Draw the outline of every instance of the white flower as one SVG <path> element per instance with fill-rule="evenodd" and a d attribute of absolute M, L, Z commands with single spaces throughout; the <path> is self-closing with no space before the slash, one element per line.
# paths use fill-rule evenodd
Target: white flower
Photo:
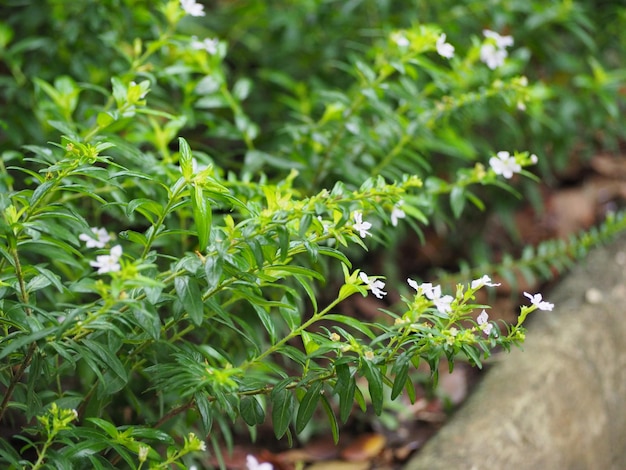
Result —
<path fill-rule="evenodd" d="M 548 311 L 553 311 L 554 304 L 542 300 L 542 295 L 539 293 L 534 295 L 524 292 L 524 296 L 526 296 L 531 302 L 531 304 L 535 305 L 539 310 Z"/>
<path fill-rule="evenodd" d="M 391 38 L 399 47 L 404 48 L 409 46 L 410 45 L 410 41 L 408 40 L 404 34 L 398 32 L 391 34 Z"/>
<path fill-rule="evenodd" d="M 514 173 L 519 173 L 521 170 L 521 166 L 516 162 L 515 157 L 510 155 L 508 151 L 500 151 L 497 153 L 497 157 L 490 158 L 489 163 L 491 167 L 497 175 L 501 175 L 508 179 L 512 177 Z"/>
<path fill-rule="evenodd" d="M 449 295 L 445 295 L 445 296 L 432 299 L 438 311 L 442 314 L 447 315 L 451 310 L 451 302 L 455 299 Z"/>
<path fill-rule="evenodd" d="M 533 154 L 531 154 L 530 157 L 531 162 L 534 164 L 536 164 L 538 162 L 538 158 L 537 155 Z"/>
<path fill-rule="evenodd" d="M 493 31 L 485 29 L 483 32 L 484 36 L 488 39 L 481 47 L 480 52 L 480 60 L 486 64 L 492 70 L 497 68 L 503 64 L 508 54 L 505 48 L 513 45 L 513 38 L 510 36 L 503 36 Z"/>
<path fill-rule="evenodd" d="M 191 48 L 197 50 L 204 50 L 211 55 L 214 55 L 218 53 L 219 39 L 215 38 L 211 39 L 212 38 L 206 38 L 200 42 L 195 36 L 192 37 Z"/>
<path fill-rule="evenodd" d="M 417 291 L 419 291 L 419 286 L 417 282 L 409 278 L 407 280 L 408 285 Z"/>
<path fill-rule="evenodd" d="M 493 283 L 491 282 L 491 278 L 487 275 L 483 275 L 481 278 L 473 280 L 471 283 L 471 289 L 476 289 L 483 286 L 487 286 L 492 287 L 499 286 L 502 284 L 500 283 Z"/>
<path fill-rule="evenodd" d="M 486 43 L 481 46 L 480 53 L 480 60 L 486 64 L 489 68 L 493 70 L 503 65 L 505 60 L 508 55 L 507 50 L 497 48 L 494 44 L 490 43 Z"/>
<path fill-rule="evenodd" d="M 363 238 L 372 234 L 368 230 L 372 227 L 371 223 L 362 221 L 362 213 L 358 211 L 353 214 L 355 222 L 353 225 L 354 229 L 359 232 L 359 235 Z"/>
<path fill-rule="evenodd" d="M 196 0 L 180 0 L 181 7 L 185 12 L 187 14 L 194 17 L 205 16 L 204 5 L 196 3 Z"/>
<path fill-rule="evenodd" d="M 496 32 L 487 29 L 483 29 L 483 34 L 486 38 L 493 39 L 495 42 L 497 48 L 502 49 L 512 46 L 514 43 L 513 36 L 502 36 Z"/>
<path fill-rule="evenodd" d="M 398 219 L 405 218 L 406 214 L 400 207 L 403 203 L 403 201 L 399 201 L 393 208 L 390 216 L 392 225 L 395 227 L 398 223 Z"/>
<path fill-rule="evenodd" d="M 371 291 L 377 298 L 381 299 L 388 293 L 381 290 L 385 287 L 385 283 L 379 280 L 371 279 L 363 272 L 359 272 L 359 276 L 361 279 L 368 287 Z"/>
<path fill-rule="evenodd" d="M 109 255 L 100 255 L 96 257 L 96 261 L 91 261 L 90 264 L 93 267 L 98 269 L 97 274 L 103 274 L 109 272 L 116 272 L 120 271 L 121 267 L 119 263 L 122 253 L 122 247 L 119 245 L 115 245 L 117 246 L 112 247 Z"/>
<path fill-rule="evenodd" d="M 438 285 L 434 286 L 430 283 L 423 283 L 420 287 L 421 291 L 428 299 L 432 300 L 434 304 L 438 311 L 442 314 L 448 314 L 451 310 L 451 302 L 455 299 L 449 295 L 442 296 L 441 287 Z"/>
<path fill-rule="evenodd" d="M 107 243 L 112 239 L 111 237 L 105 228 L 92 227 L 91 230 L 95 236 L 95 237 L 89 234 L 80 234 L 78 239 L 85 242 L 87 248 L 104 248 Z"/>
<path fill-rule="evenodd" d="M 246 466 L 247 470 L 273 470 L 274 466 L 270 463 L 259 463 L 257 459 L 252 455 L 247 455 L 246 460 Z"/>
<path fill-rule="evenodd" d="M 450 43 L 446 43 L 446 34 L 442 33 L 437 40 L 436 47 L 438 54 L 445 58 L 449 59 L 453 57 L 455 48 Z"/>
<path fill-rule="evenodd" d="M 488 320 L 489 317 L 486 311 L 483 309 L 481 313 L 477 318 L 477 323 L 482 331 L 488 336 L 489 336 L 492 330 L 493 326 L 493 324 L 489 323 Z"/>

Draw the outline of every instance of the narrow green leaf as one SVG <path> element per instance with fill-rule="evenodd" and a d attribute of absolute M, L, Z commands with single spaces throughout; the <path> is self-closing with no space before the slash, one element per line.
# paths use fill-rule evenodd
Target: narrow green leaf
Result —
<path fill-rule="evenodd" d="M 272 403 L 272 421 L 276 438 L 279 439 L 287 432 L 292 419 L 294 402 L 294 397 L 291 391 L 283 388 L 281 389 L 276 389 L 269 395 Z"/>
<path fill-rule="evenodd" d="M 180 276 L 175 279 L 175 288 L 178 296 L 184 308 L 193 322 L 194 323 L 199 326 L 203 320 L 204 305 L 203 305 L 201 293 L 197 282 L 195 279 L 188 276 Z"/>
<path fill-rule="evenodd" d="M 205 199 L 201 185 L 194 183 L 191 192 L 191 197 L 193 213 L 198 237 L 199 251 L 203 252 L 207 249 L 212 222 L 212 213 L 206 198 Z"/>
<path fill-rule="evenodd" d="M 367 336 L 373 340 L 377 337 L 364 323 L 354 318 L 345 315 L 335 314 L 328 314 L 323 318 L 330 321 L 335 321 L 349 326 L 353 328 Z"/>
<path fill-rule="evenodd" d="M 276 331 L 274 323 L 269 313 L 261 306 L 251 302 L 251 304 L 269 335 L 270 340 L 273 345 L 276 341 Z"/>
<path fill-rule="evenodd" d="M 339 425 L 332 407 L 328 400 L 326 396 L 322 393 L 320 396 L 320 401 L 322 406 L 325 411 L 329 421 L 333 438 L 334 444 L 337 445 L 339 440 Z"/>
<path fill-rule="evenodd" d="M 42 338 L 48 335 L 53 333 L 56 329 L 56 327 L 49 327 L 23 336 L 11 341 L 5 346 L 9 339 L 8 335 L 0 341 L 0 359 L 4 358 L 18 349 L 24 346 L 37 341 Z"/>
<path fill-rule="evenodd" d="M 204 393 L 196 393 L 194 396 L 196 407 L 201 417 L 202 429 L 205 438 L 208 436 L 211 430 L 213 420 L 212 415 L 211 409 L 211 405 L 209 401 Z"/>
<path fill-rule="evenodd" d="M 470 345 L 463 345 L 462 348 L 463 351 L 466 355 L 474 364 L 476 366 L 480 369 L 482 369 L 482 364 L 478 353 L 476 349 Z"/>
<path fill-rule="evenodd" d="M 382 374 L 378 367 L 368 360 L 364 359 L 362 362 L 361 370 L 368 382 L 368 387 L 370 394 L 372 404 L 375 414 L 379 416 L 382 412 L 383 398 L 383 383 Z"/>
<path fill-rule="evenodd" d="M 160 339 L 161 327 L 160 317 L 153 304 L 145 302 L 145 303 L 132 304 L 131 308 L 134 317 L 138 325 L 155 340 Z"/>
<path fill-rule="evenodd" d="M 299 434 L 310 421 L 320 398 L 320 394 L 322 387 L 322 382 L 314 382 L 307 391 L 300 403 L 296 418 L 296 433 Z"/>
<path fill-rule="evenodd" d="M 416 401 L 417 395 L 416 397 L 416 392 L 415 387 L 412 381 L 410 380 L 406 380 L 405 383 L 405 390 L 410 401 L 413 405 Z"/>
<path fill-rule="evenodd" d="M 392 400 L 398 397 L 398 396 L 402 391 L 408 379 L 409 364 L 409 360 L 402 360 L 402 358 L 399 358 L 394 365 L 391 373 L 395 375 L 391 395 Z"/>
<path fill-rule="evenodd" d="M 111 438 L 116 439 L 118 435 L 118 430 L 113 424 L 106 420 L 99 418 L 92 417 L 87 419 L 87 421 L 91 422 L 106 432 Z"/>
<path fill-rule="evenodd" d="M 365 399 L 362 392 L 360 388 L 356 387 L 355 390 L 354 396 L 354 400 L 359 406 L 362 412 L 365 413 L 367 410 L 367 405 L 365 401 Z"/>
<path fill-rule="evenodd" d="M 455 218 L 459 218 L 463 211 L 466 202 L 465 191 L 463 187 L 459 186 L 454 186 L 450 194 L 450 204 Z"/>
<path fill-rule="evenodd" d="M 340 404 L 340 419 L 344 424 L 350 415 L 353 407 L 356 388 L 356 381 L 350 370 L 350 367 L 346 364 L 338 364 L 335 368 L 337 375 L 337 381 L 334 390 L 339 396 Z"/>
<path fill-rule="evenodd" d="M 180 136 L 178 140 L 179 142 L 180 157 L 179 162 L 180 166 L 183 177 L 187 180 L 191 179 L 193 175 L 193 159 L 191 150 L 189 145 L 185 139 Z"/>
<path fill-rule="evenodd" d="M 85 338 L 82 343 L 85 347 L 94 353 L 104 369 L 113 372 L 122 383 L 117 385 L 123 387 L 128 380 L 127 372 L 123 364 L 113 352 L 99 343 Z M 114 390 L 108 390 L 112 392 Z"/>

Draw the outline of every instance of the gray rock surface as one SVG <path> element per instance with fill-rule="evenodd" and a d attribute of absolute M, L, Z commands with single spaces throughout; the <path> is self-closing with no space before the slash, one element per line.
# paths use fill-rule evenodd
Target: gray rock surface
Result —
<path fill-rule="evenodd" d="M 527 337 L 523 351 L 514 350 L 492 367 L 464 405 L 441 430 L 406 466 L 407 470 L 469 469 L 476 470 L 524 469 L 559 470 L 569 469 L 618 470 L 626 469 L 626 235 L 610 245 L 597 249 L 581 262 L 544 298 L 556 304 L 553 312 L 535 311 L 529 320 Z"/>

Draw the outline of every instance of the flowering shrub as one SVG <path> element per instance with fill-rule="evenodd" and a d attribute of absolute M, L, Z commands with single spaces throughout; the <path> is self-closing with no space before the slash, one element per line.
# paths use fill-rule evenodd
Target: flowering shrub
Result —
<path fill-rule="evenodd" d="M 451 367 L 460 355 L 479 367 L 495 347 L 508 349 L 524 340 L 524 321 L 530 312 L 554 307 L 539 294 L 527 294 L 531 305 L 522 307 L 516 325 L 489 322 L 488 307 L 475 301 L 478 290 L 497 287 L 486 272 L 458 283 L 452 293 L 434 283 L 407 280 L 407 286 L 387 286 L 382 272 L 372 274 L 362 255 L 403 224 L 414 227 L 463 215 L 469 204 L 484 210 L 480 189 L 491 187 L 510 190 L 514 175 L 532 176 L 526 169 L 540 160 L 532 152 L 495 148 L 481 153 L 461 140 L 457 126 L 467 108 L 487 109 L 494 100 L 512 110 L 533 103 L 538 89 L 519 73 L 504 74 L 513 38 L 477 29 L 470 44 L 458 45 L 436 24 L 394 28 L 343 65 L 348 83 L 343 90 L 316 88 L 311 96 L 277 71 L 267 73 L 299 95 L 283 97 L 294 112 L 271 123 L 252 120 L 247 100 L 254 95 L 253 82 L 228 67 L 229 41 L 211 35 L 196 22 L 209 17 L 208 7 L 193 0 L 169 0 L 146 6 L 120 1 L 121 14 L 112 16 L 104 3 L 86 2 L 85 28 L 98 28 L 113 16 L 123 18 L 106 33 L 85 36 L 69 71 L 29 76 L 28 52 L 38 41 L 11 42 L 16 29 L 2 22 L 2 57 L 15 79 L 35 84 L 33 123 L 11 122 L 28 146 L 3 149 L 0 233 L 0 389 L 0 423 L 14 434 L 13 441 L 0 441 L 0 462 L 11 468 L 73 467 L 78 468 L 163 468 L 204 465 L 207 445 L 219 460 L 221 440 L 232 446 L 233 432 L 243 422 L 252 430 L 270 418 L 277 438 L 302 432 L 318 410 L 324 411 L 335 440 L 355 405 L 368 406 L 356 379 L 365 377 L 373 411 L 382 413 L 386 387 L 394 399 L 404 390 L 414 399 L 410 370 L 425 361 L 436 378 L 442 359 Z M 392 287 L 403 294 L 403 303 L 384 310 L 389 319 L 368 323 L 339 313 L 337 306 L 351 295 L 372 295 L 383 300 Z M 54 18 L 68 19 L 67 42 L 81 26 L 69 21 L 70 12 L 45 3 Z M 462 159 L 442 165 L 441 151 Z M 251 457 L 249 468 L 268 468 Z"/>

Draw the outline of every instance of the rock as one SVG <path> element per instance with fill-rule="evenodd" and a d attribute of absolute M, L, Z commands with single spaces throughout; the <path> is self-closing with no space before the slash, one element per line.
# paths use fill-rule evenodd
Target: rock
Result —
<path fill-rule="evenodd" d="M 469 469 L 473 470 L 510 468 L 518 470 L 603 469 L 626 469 L 626 321 L 626 269 L 615 254 L 626 252 L 626 235 L 609 246 L 595 250 L 561 281 L 553 291 L 544 295 L 545 299 L 556 304 L 553 312 L 536 311 L 530 320 L 524 351 L 515 350 L 494 365 L 474 391 L 466 403 L 442 429 L 406 466 L 405 470 Z M 599 291 L 602 296 L 593 296 L 592 302 L 584 295 L 591 290 Z"/>

